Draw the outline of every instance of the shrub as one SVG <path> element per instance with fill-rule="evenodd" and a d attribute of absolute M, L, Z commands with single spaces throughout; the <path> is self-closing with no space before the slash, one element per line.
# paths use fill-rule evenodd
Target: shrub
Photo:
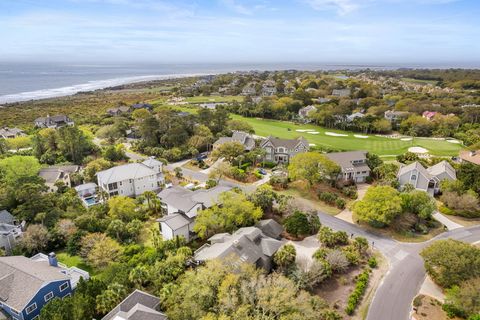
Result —
<path fill-rule="evenodd" d="M 321 227 L 318 233 L 318 238 L 321 243 L 328 247 L 334 247 L 338 245 L 344 245 L 348 243 L 348 236 L 345 231 L 340 231 L 334 232 L 331 228 L 327 227 Z"/>
<path fill-rule="evenodd" d="M 347 304 L 345 311 L 348 315 L 352 315 L 364 294 L 366 289 L 368 285 L 369 279 L 370 273 L 369 275 L 370 270 L 366 270 L 363 272 L 358 276 L 354 291 L 351 293 L 348 299 Z"/>
<path fill-rule="evenodd" d="M 343 251 L 350 264 L 355 265 L 357 265 L 359 262 L 361 258 L 361 256 L 358 250 L 352 245 L 341 248 Z"/>
<path fill-rule="evenodd" d="M 234 179 L 240 181 L 245 181 L 247 177 L 247 176 L 244 170 L 234 167 L 232 167 L 231 170 L 231 174 Z"/>
<path fill-rule="evenodd" d="M 261 163 L 262 167 L 267 168 L 271 168 L 269 169 L 276 167 L 277 164 L 274 162 L 268 161 L 264 161 Z"/>
<path fill-rule="evenodd" d="M 302 212 L 298 211 L 295 212 L 284 220 L 284 226 L 286 231 L 293 236 L 304 235 L 308 234 L 310 230 L 309 226 L 309 222 L 306 214 Z"/>
<path fill-rule="evenodd" d="M 330 265 L 333 272 L 345 272 L 349 265 L 349 262 L 346 256 L 343 251 L 337 250 L 332 250 L 326 254 L 325 259 Z"/>
<path fill-rule="evenodd" d="M 378 264 L 376 259 L 375 257 L 371 257 L 368 261 L 368 264 L 370 268 L 376 268 Z"/>
<path fill-rule="evenodd" d="M 358 197 L 357 189 L 356 186 L 351 186 L 347 187 L 344 187 L 342 190 L 343 194 L 348 197 L 352 199 L 357 199 Z"/>
<path fill-rule="evenodd" d="M 212 179 L 210 179 L 206 181 L 206 189 L 209 189 L 215 187 L 217 185 L 217 181 Z"/>
<path fill-rule="evenodd" d="M 335 201 L 335 203 L 336 207 L 340 209 L 344 209 L 346 206 L 346 202 L 345 200 L 341 198 L 337 198 Z"/>
<path fill-rule="evenodd" d="M 321 247 L 314 252 L 313 257 L 314 259 L 319 260 L 325 260 L 326 257 L 328 253 L 332 251 L 333 250 L 328 248 L 322 247 Z"/>
<path fill-rule="evenodd" d="M 269 184 L 275 187 L 284 189 L 288 187 L 288 177 L 282 176 L 278 176 L 278 175 L 276 176 L 271 176 L 270 181 L 269 179 Z"/>
<path fill-rule="evenodd" d="M 327 192 L 322 192 L 318 194 L 318 198 L 322 201 L 328 204 L 334 205 L 338 197 L 335 193 Z"/>

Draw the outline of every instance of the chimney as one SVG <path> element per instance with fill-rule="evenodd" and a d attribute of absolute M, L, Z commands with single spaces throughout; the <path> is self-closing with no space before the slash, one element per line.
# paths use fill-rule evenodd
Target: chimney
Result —
<path fill-rule="evenodd" d="M 475 151 L 470 151 L 470 156 L 472 157 L 476 156 L 477 152 Z"/>
<path fill-rule="evenodd" d="M 53 252 L 51 252 L 48 256 L 49 265 L 53 267 L 58 267 L 58 261 L 55 253 Z"/>

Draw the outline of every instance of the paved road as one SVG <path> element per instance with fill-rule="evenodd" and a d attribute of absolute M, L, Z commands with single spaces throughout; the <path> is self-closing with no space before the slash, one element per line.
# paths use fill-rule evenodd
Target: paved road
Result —
<path fill-rule="evenodd" d="M 456 228 L 450 231 L 443 233 L 431 240 L 421 243 L 402 243 L 383 236 L 372 233 L 362 229 L 357 226 L 327 214 L 318 213 L 322 224 L 337 230 L 343 230 L 351 234 L 366 237 L 387 258 L 390 263 L 390 269 L 377 290 L 369 309 L 367 320 L 405 320 L 410 319 L 411 306 L 413 299 L 418 293 L 426 275 L 424 267 L 423 261 L 419 254 L 421 250 L 435 240 L 450 238 L 463 241 L 470 243 L 474 243 L 480 241 L 480 226 L 476 226 L 467 228 Z"/>

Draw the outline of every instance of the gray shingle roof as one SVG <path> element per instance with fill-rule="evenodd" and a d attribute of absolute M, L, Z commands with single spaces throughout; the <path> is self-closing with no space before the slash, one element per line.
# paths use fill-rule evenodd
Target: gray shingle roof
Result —
<path fill-rule="evenodd" d="M 300 137 L 297 139 L 282 139 L 270 136 L 263 140 L 261 146 L 264 146 L 267 142 L 271 142 L 272 144 L 275 148 L 280 147 L 284 147 L 287 149 L 293 149 L 298 145 L 301 143 L 308 147 L 309 146 L 308 142 L 304 137 Z"/>
<path fill-rule="evenodd" d="M 180 214 L 171 214 L 163 217 L 159 219 L 157 219 L 157 222 L 163 222 L 173 230 L 177 230 L 189 224 L 191 222 L 184 215 Z"/>
<path fill-rule="evenodd" d="M 264 220 L 260 220 L 256 225 L 256 227 L 260 229 L 264 234 L 270 237 L 275 239 L 279 238 L 281 234 L 283 231 L 283 227 L 273 219 L 266 219 Z"/>
<path fill-rule="evenodd" d="M 419 172 L 427 179 L 432 179 L 432 175 L 423 167 L 424 166 L 417 161 L 405 166 L 403 166 L 400 168 L 398 173 L 397 176 L 400 176 L 413 170 L 417 170 Z"/>
<path fill-rule="evenodd" d="M 66 275 L 61 273 L 62 269 L 57 267 L 52 267 L 46 262 L 38 262 L 22 256 L 11 256 L 9 257 L 0 257 L 0 301 L 1 301 L 19 311 L 23 310 L 36 293 L 47 283 L 55 281 L 67 280 L 71 279 Z"/>
<path fill-rule="evenodd" d="M 139 290 L 135 290 L 126 298 L 104 317 L 101 320 L 122 320 L 120 319 L 129 320 L 165 320 L 167 319 L 166 315 L 158 311 L 157 311 L 160 301 L 160 299 L 154 296 Z"/>
<path fill-rule="evenodd" d="M 214 144 L 215 145 L 221 145 L 225 143 L 232 142 L 238 142 L 242 144 L 245 148 L 246 150 L 250 150 L 254 148 L 255 146 L 255 141 L 251 135 L 245 132 L 239 131 L 234 131 L 232 137 L 222 137 L 217 140 Z"/>
<path fill-rule="evenodd" d="M 433 176 L 437 176 L 443 173 L 447 174 L 454 179 L 456 179 L 456 172 L 454 168 L 448 162 L 444 160 L 435 165 L 430 167 L 426 169 L 428 173 L 429 173 Z"/>
<path fill-rule="evenodd" d="M 350 171 L 355 169 L 366 170 L 370 170 L 366 162 L 355 164 L 352 162 L 355 160 L 361 160 L 366 161 L 366 157 L 367 151 L 350 151 L 348 152 L 343 152 L 331 153 L 325 154 L 329 159 L 339 165 L 342 169 L 342 171 Z"/>
<path fill-rule="evenodd" d="M 11 213 L 6 210 L 0 210 L 0 223 L 13 224 L 15 220 L 15 219 Z"/>
<path fill-rule="evenodd" d="M 157 174 L 157 172 L 151 168 L 142 163 L 131 163 L 123 165 L 117 166 L 97 173 L 97 176 L 101 182 L 106 184 L 116 182 L 122 181 L 130 179 L 137 179 L 137 178 L 149 176 Z"/>

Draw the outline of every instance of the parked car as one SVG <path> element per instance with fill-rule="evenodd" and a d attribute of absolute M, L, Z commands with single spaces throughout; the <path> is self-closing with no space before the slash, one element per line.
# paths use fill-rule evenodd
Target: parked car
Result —
<path fill-rule="evenodd" d="M 257 170 L 259 171 L 258 172 L 263 175 L 266 175 L 267 173 L 265 169 L 261 168 Z"/>

